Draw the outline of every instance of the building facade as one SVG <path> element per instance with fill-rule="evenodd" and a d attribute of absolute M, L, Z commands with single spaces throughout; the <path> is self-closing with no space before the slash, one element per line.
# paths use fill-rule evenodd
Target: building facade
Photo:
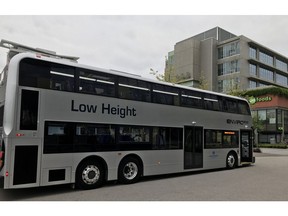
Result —
<path fill-rule="evenodd" d="M 257 124 L 259 127 L 258 132 L 256 135 L 258 139 L 258 143 L 287 143 L 288 139 L 288 89 L 281 88 L 273 86 L 268 87 L 260 88 L 246 92 L 247 97 L 248 95 L 250 106 L 251 106 L 252 114 L 258 123 Z"/>
<path fill-rule="evenodd" d="M 233 90 L 238 89 L 236 90 L 252 89 L 265 86 L 272 85 L 283 87 L 288 87 L 288 69 L 287 71 L 288 58 L 250 39 L 242 35 L 238 36 L 218 27 L 212 29 L 176 43 L 173 51 L 169 52 L 166 61 L 165 76 L 170 78 L 170 81 L 182 83 L 189 86 L 198 87 L 218 92 L 228 93 Z"/>
<path fill-rule="evenodd" d="M 233 91 L 250 90 L 251 95 L 245 95 L 251 99 L 251 107 L 253 115 L 258 118 L 263 127 L 256 135 L 259 143 L 274 143 L 287 142 L 288 138 L 288 95 L 280 93 L 270 94 L 266 92 L 255 97 L 253 91 L 259 89 L 270 89 L 269 85 L 281 89 L 288 88 L 288 58 L 242 35 L 238 36 L 218 27 L 209 30 L 189 38 L 176 43 L 173 51 L 169 52 L 166 60 L 165 75 L 166 81 L 175 82 L 188 86 L 200 88 L 223 93 L 232 93 Z"/>

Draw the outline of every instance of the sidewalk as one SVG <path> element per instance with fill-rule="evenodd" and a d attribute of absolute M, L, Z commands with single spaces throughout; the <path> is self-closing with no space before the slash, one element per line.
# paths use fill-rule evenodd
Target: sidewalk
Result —
<path fill-rule="evenodd" d="M 267 148 L 260 148 L 261 152 L 262 153 L 254 153 L 255 155 L 260 154 L 260 155 L 263 154 L 275 155 L 288 156 L 288 149 L 283 149 Z"/>

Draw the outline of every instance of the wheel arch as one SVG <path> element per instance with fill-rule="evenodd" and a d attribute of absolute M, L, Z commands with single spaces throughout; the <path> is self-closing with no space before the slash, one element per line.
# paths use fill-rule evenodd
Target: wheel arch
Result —
<path fill-rule="evenodd" d="M 235 163 L 235 167 L 239 166 L 238 165 L 238 161 L 239 161 L 237 152 L 235 150 L 231 150 L 227 153 L 226 160 L 226 166 L 227 164 L 227 160 L 229 156 L 230 155 L 234 155 Z"/>
<path fill-rule="evenodd" d="M 141 171 L 140 175 L 143 176 L 144 172 L 144 164 L 142 159 L 139 155 L 135 154 L 127 154 L 129 155 L 125 155 L 120 161 L 118 165 L 117 171 L 118 169 L 119 171 L 119 168 L 122 162 L 128 158 L 133 158 L 137 159 L 140 164 L 141 167 L 139 168 L 141 168 L 140 173 Z"/>
<path fill-rule="evenodd" d="M 95 161 L 99 162 L 103 166 L 105 174 L 104 179 L 106 182 L 108 178 L 108 166 L 106 162 L 102 157 L 96 155 L 92 155 L 90 156 L 89 156 L 85 158 L 84 158 L 78 163 L 75 174 L 76 175 L 80 166 L 84 163 L 86 163 L 88 161 Z"/>

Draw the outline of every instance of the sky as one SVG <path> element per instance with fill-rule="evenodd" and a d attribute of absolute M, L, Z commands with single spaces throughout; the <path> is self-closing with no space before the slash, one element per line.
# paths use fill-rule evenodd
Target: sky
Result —
<path fill-rule="evenodd" d="M 243 35 L 285 56 L 288 56 L 288 15 L 117 15 L 7 15 L 0 15 L 0 38 L 36 48 L 41 48 L 54 51 L 58 54 L 80 57 L 79 63 L 92 66 L 123 71 L 151 78 L 150 70 L 151 68 L 155 71 L 163 72 L 165 65 L 165 58 L 169 51 L 173 50 L 176 43 L 197 34 L 218 26 L 236 35 Z M 0 71 L 5 66 L 7 49 L 0 48 Z"/>
<path fill-rule="evenodd" d="M 287 6 L 283 5 L 284 1 L 276 0 L 271 1 L 267 0 L 257 1 L 245 0 L 237 1 L 225 0 L 197 1 L 185 0 L 188 4 L 182 4 L 183 0 L 165 0 L 165 2 L 155 3 L 159 0 L 124 0 L 113 2 L 106 0 L 99 4 L 100 1 L 90 0 L 78 1 L 70 0 L 59 5 L 60 0 L 40 1 L 30 0 L 20 1 L 10 0 L 1 2 L 0 13 L 0 38 L 32 47 L 36 47 L 54 51 L 60 54 L 80 57 L 79 63 L 102 68 L 119 70 L 137 74 L 146 77 L 152 77 L 149 73 L 151 68 L 156 71 L 163 72 L 165 65 L 165 56 L 174 49 L 176 43 L 197 34 L 218 26 L 236 35 L 243 35 L 283 55 L 288 57 L 288 16 L 275 14 L 287 14 Z M 0 73 L 5 64 L 7 49 L 0 48 Z M 271 205 L 260 205 L 261 208 L 255 208 L 255 213 L 264 212 L 267 208 L 271 209 Z M 217 215 L 222 214 L 221 209 L 214 210 L 220 204 L 216 203 L 210 213 Z M 249 208 L 251 215 L 251 207 L 256 206 L 254 202 Z M 199 203 L 191 207 L 195 209 Z M 93 1 L 95 5 L 87 4 Z M 202 206 L 200 214 L 204 212 Z M 188 203 L 190 209 L 192 203 Z M 262 5 L 266 5 L 263 10 Z"/>

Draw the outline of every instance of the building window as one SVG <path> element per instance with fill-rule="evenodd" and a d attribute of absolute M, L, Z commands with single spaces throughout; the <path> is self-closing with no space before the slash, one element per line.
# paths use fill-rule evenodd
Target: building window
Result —
<path fill-rule="evenodd" d="M 263 130 L 268 131 L 275 131 L 276 129 L 276 109 L 273 109 L 269 110 L 258 110 L 258 118 L 261 123 L 264 127 Z"/>
<path fill-rule="evenodd" d="M 255 81 L 249 80 L 249 88 L 251 88 L 252 89 L 257 87 L 257 83 Z"/>
<path fill-rule="evenodd" d="M 286 76 L 280 75 L 281 74 L 276 74 L 276 83 L 282 85 L 287 86 L 287 81 L 288 81 Z"/>
<path fill-rule="evenodd" d="M 276 110 L 274 109 L 272 110 L 267 110 L 267 116 L 268 124 L 276 124 Z"/>
<path fill-rule="evenodd" d="M 229 92 L 238 88 L 239 88 L 239 78 L 237 77 L 233 79 L 231 79 L 219 80 L 218 83 L 218 91 L 221 92 Z"/>
<path fill-rule="evenodd" d="M 259 87 L 264 87 L 269 85 L 259 82 L 258 86 L 259 84 Z"/>
<path fill-rule="evenodd" d="M 256 56 L 256 52 L 257 53 L 255 48 L 249 47 L 249 57 L 254 59 L 258 58 Z"/>
<path fill-rule="evenodd" d="M 235 61 L 225 62 L 222 64 L 218 64 L 218 76 L 220 76 L 233 73 L 241 71 L 240 70 L 240 65 L 238 60 L 233 60 Z"/>
<path fill-rule="evenodd" d="M 284 62 L 280 60 L 276 59 L 276 68 L 283 71 L 287 72 L 287 63 Z"/>
<path fill-rule="evenodd" d="M 251 76 L 256 76 L 256 69 L 257 69 L 256 65 L 252 64 L 249 64 L 249 71 Z"/>
<path fill-rule="evenodd" d="M 227 44 L 222 47 L 218 48 L 218 59 L 220 59 L 235 55 L 240 54 L 239 41 L 235 42 L 232 43 L 228 44 Z"/>
<path fill-rule="evenodd" d="M 258 112 L 258 116 L 259 120 L 264 120 L 262 121 L 266 120 L 266 110 L 259 110 Z"/>
<path fill-rule="evenodd" d="M 259 60 L 263 63 L 273 66 L 273 56 L 271 56 L 263 52 L 259 52 Z"/>
<path fill-rule="evenodd" d="M 273 72 L 267 69 L 260 67 L 259 70 L 259 77 L 263 79 L 269 80 L 269 81 L 273 82 L 274 78 L 273 80 Z"/>

